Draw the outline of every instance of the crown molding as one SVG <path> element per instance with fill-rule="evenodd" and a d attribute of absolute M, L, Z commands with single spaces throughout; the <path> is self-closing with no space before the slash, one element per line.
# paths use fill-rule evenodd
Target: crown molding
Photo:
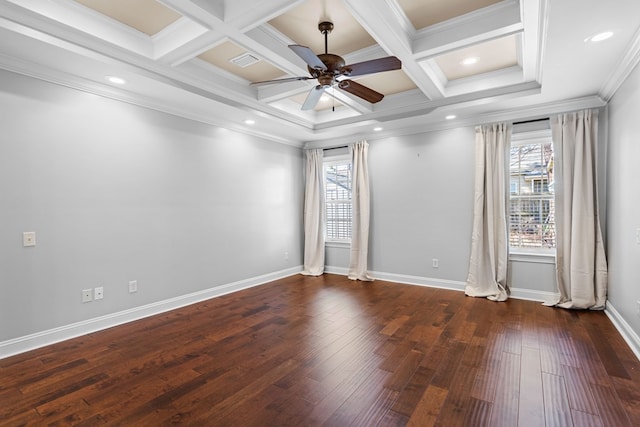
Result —
<path fill-rule="evenodd" d="M 607 102 L 609 102 L 619 88 L 629 76 L 638 64 L 640 61 L 640 28 L 634 35 L 626 51 L 624 56 L 618 65 L 604 83 L 599 92 L 600 97 Z"/>
<path fill-rule="evenodd" d="M 315 148 L 330 148 L 340 146 L 358 139 L 365 138 L 370 141 L 378 139 L 411 135 L 433 132 L 503 121 L 508 122 L 545 118 L 551 115 L 584 109 L 605 107 L 607 103 L 597 96 L 579 98 L 559 101 L 532 106 L 495 112 L 476 114 L 453 120 L 444 120 L 444 109 L 435 110 L 441 114 L 427 114 L 398 121 L 398 123 L 389 123 L 389 128 L 381 132 L 375 132 L 371 131 L 324 141 L 305 141 L 304 149 Z"/>

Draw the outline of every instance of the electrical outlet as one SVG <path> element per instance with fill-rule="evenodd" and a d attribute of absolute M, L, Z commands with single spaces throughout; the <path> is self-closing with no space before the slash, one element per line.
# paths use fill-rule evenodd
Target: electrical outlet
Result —
<path fill-rule="evenodd" d="M 103 287 L 98 287 L 94 288 L 94 299 L 97 300 L 103 299 L 104 295 L 103 291 Z"/>
<path fill-rule="evenodd" d="M 433 258 L 432 261 L 432 267 L 434 268 L 438 268 L 439 266 L 439 260 L 437 258 Z"/>
<path fill-rule="evenodd" d="M 288 260 L 289 258 L 289 254 L 288 252 L 284 252 L 284 260 Z"/>
<path fill-rule="evenodd" d="M 36 233 L 34 232 L 23 232 L 23 246 L 25 247 L 29 247 L 36 246 Z"/>
<path fill-rule="evenodd" d="M 85 289 L 83 290 L 82 291 L 82 302 L 84 303 L 91 302 L 92 300 L 92 289 Z"/>
<path fill-rule="evenodd" d="M 137 292 L 137 281 L 135 280 L 131 281 L 130 280 L 128 286 L 129 292 L 129 293 L 133 293 Z"/>

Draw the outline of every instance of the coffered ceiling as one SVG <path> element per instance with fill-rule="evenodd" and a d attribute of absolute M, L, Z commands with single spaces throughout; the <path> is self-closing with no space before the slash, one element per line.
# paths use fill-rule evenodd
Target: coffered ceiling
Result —
<path fill-rule="evenodd" d="M 494 119 L 532 117 L 572 107 L 604 106 L 619 81 L 638 61 L 640 3 L 636 0 L 388 0 L 55 0 L 0 0 L 0 68 L 14 71 L 194 119 L 296 145 L 318 146 L 339 140 L 366 137 L 376 127 L 395 134 Z M 322 21 L 331 21 L 335 27 L 328 35 L 328 52 L 343 57 L 347 65 L 394 55 L 402 62 L 402 69 L 351 78 L 385 96 L 374 104 L 336 87 L 328 88 L 314 109 L 301 110 L 308 93 L 319 83 L 313 79 L 254 86 L 252 82 L 310 75 L 304 60 L 287 46 L 293 44 L 307 46 L 317 54 L 325 52 L 325 41 L 317 26 Z M 598 44 L 585 42 L 586 38 L 607 29 L 615 36 Z M 121 77 L 127 82 L 121 86 L 106 80 L 107 75 Z M 458 116 L 448 123 L 445 116 Z"/>

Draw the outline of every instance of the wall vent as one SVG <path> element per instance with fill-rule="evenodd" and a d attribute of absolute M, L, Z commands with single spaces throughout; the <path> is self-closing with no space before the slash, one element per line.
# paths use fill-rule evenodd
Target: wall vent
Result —
<path fill-rule="evenodd" d="M 247 52 L 243 54 L 231 59 L 230 62 L 242 68 L 244 68 L 254 64 L 260 61 L 260 59 Z"/>

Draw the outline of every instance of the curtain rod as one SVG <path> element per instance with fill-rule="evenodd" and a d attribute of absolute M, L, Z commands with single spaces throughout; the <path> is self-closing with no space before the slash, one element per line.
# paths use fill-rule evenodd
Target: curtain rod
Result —
<path fill-rule="evenodd" d="M 327 148 L 323 148 L 323 151 L 334 150 L 334 149 L 349 148 L 349 146 L 347 145 L 342 145 L 344 146 L 339 146 Z"/>
<path fill-rule="evenodd" d="M 544 117 L 546 118 L 542 118 L 536 119 L 526 120 L 515 122 L 513 122 L 513 125 L 517 125 L 522 124 L 531 123 L 543 121 L 546 121 L 550 119 L 549 117 Z"/>

